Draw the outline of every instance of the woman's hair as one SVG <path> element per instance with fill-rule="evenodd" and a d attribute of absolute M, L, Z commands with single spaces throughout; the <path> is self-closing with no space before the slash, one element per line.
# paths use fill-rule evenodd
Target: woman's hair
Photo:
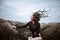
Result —
<path fill-rule="evenodd" d="M 34 15 L 32 16 L 40 16 L 41 18 L 41 14 L 37 12 L 36 12 L 32 14 Z"/>

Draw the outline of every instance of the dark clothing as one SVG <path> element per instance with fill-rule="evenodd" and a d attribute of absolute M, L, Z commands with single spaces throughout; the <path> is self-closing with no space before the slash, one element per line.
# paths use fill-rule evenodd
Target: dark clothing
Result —
<path fill-rule="evenodd" d="M 40 30 L 40 23 L 37 22 L 33 24 L 31 21 L 29 22 L 25 25 L 23 27 L 29 26 L 30 31 L 31 30 L 33 37 L 35 37 L 39 36 Z"/>

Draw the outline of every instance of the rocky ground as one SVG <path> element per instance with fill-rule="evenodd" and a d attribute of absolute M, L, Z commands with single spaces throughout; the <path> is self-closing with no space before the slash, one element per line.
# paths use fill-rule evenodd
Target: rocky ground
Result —
<path fill-rule="evenodd" d="M 22 27 L 24 24 L 25 26 L 25 24 L 21 22 L 13 21 L 2 19 L 0 19 L 0 40 L 27 40 L 28 35 L 29 36 L 32 36 L 31 32 L 28 27 L 24 28 L 16 28 L 18 27 Z M 58 23 L 59 22 L 55 22 L 53 23 L 49 23 L 42 25 L 41 23 L 41 33 L 43 40 L 60 40 L 60 22 Z"/>

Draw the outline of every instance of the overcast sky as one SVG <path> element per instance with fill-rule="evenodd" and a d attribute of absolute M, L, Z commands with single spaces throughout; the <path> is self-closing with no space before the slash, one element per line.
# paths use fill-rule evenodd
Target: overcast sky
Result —
<path fill-rule="evenodd" d="M 2 18 L 15 21 L 27 22 L 30 21 L 30 16 L 35 12 L 44 8 L 46 8 L 46 10 L 48 9 L 52 9 L 50 11 L 49 17 L 43 18 L 42 18 L 40 22 L 42 23 L 53 22 L 60 22 L 60 0 L 0 0 L 0 18 Z"/>

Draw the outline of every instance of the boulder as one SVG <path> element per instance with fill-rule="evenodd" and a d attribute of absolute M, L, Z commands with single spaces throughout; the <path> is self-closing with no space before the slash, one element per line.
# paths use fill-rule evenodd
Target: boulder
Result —
<path fill-rule="evenodd" d="M 60 23 L 54 23 L 56 22 L 52 23 L 49 23 L 43 26 L 45 26 L 46 27 L 42 28 L 41 33 L 43 40 L 60 40 Z"/>
<path fill-rule="evenodd" d="M 17 23 L 15 22 L 11 22 L 7 20 L 1 19 L 0 20 L 0 40 L 27 40 L 27 37 L 32 35 L 31 34 L 31 33 L 29 29 L 27 28 L 15 28 L 18 27 L 14 25 L 18 24 L 20 27 L 20 25 L 24 25 L 22 24 L 17 22 Z M 27 30 L 26 31 L 26 29 L 27 29 Z"/>
<path fill-rule="evenodd" d="M 29 36 L 32 36 L 32 34 L 30 30 L 28 29 L 30 28 L 25 27 L 27 28 L 19 28 L 17 27 L 21 27 L 26 24 L 21 22 L 16 21 L 12 21 L 3 19 L 0 19 L 0 40 L 27 40 Z M 60 22 L 58 23 L 59 22 L 52 23 L 54 22 L 50 23 L 45 24 L 45 22 L 43 26 L 41 23 L 42 27 L 41 25 L 41 31 L 40 31 L 42 39 L 43 40 L 60 40 Z"/>

